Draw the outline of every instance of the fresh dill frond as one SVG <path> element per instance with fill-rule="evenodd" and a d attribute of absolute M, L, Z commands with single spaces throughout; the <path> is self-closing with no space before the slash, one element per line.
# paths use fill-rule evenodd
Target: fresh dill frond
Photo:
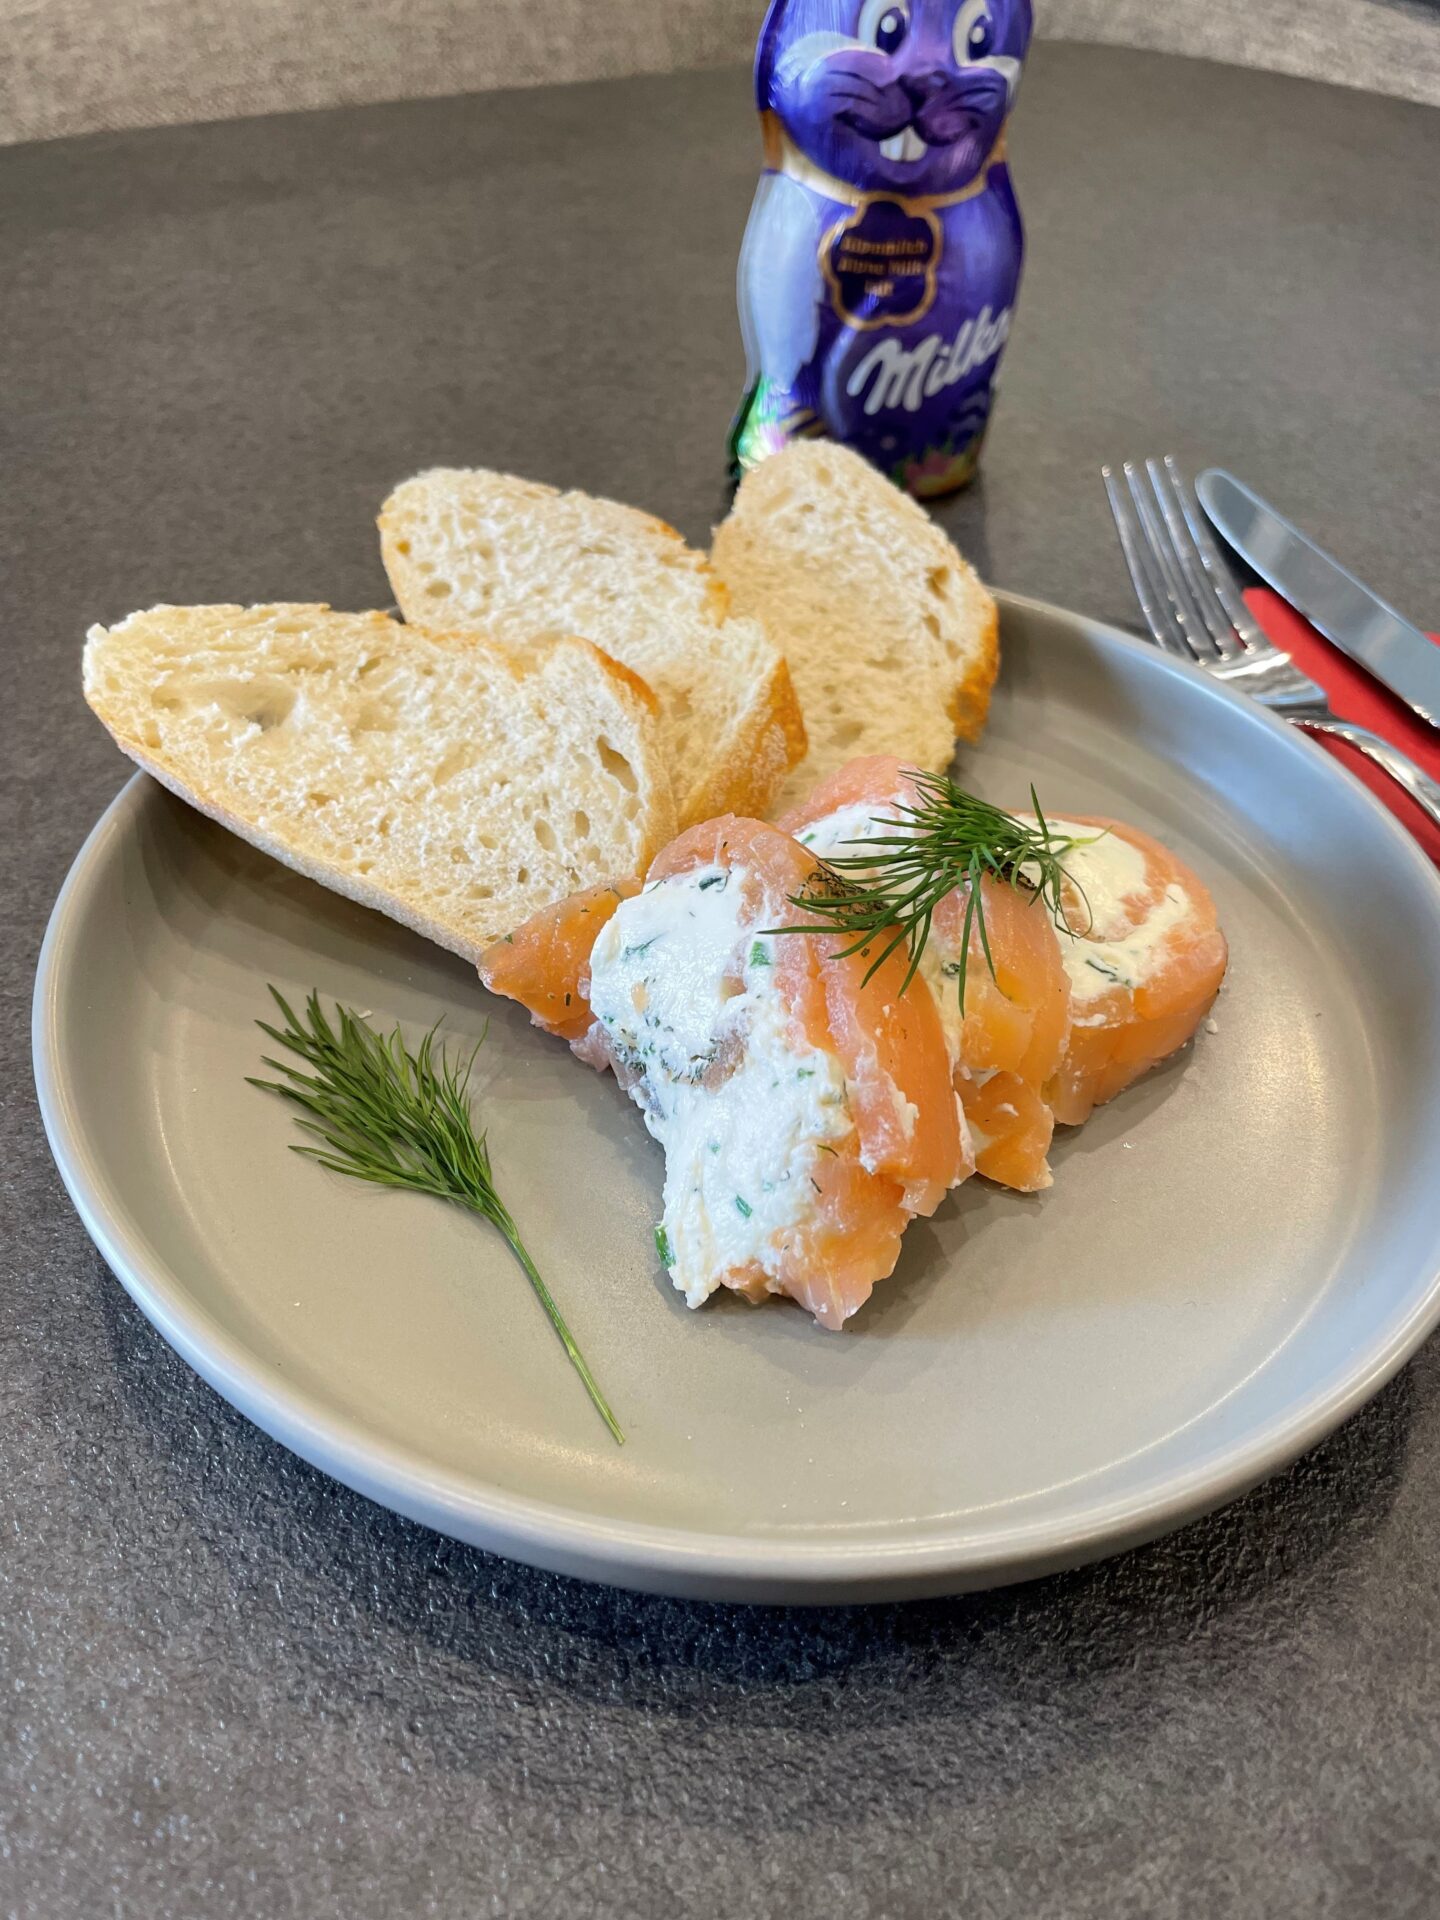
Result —
<path fill-rule="evenodd" d="M 314 991 L 309 995 L 302 1020 L 273 985 L 269 989 L 283 1017 L 283 1027 L 256 1021 L 267 1037 L 305 1063 L 310 1073 L 265 1055 L 263 1063 L 283 1077 L 279 1082 L 247 1077 L 253 1086 L 280 1095 L 304 1113 L 297 1125 L 316 1143 L 294 1144 L 292 1150 L 332 1171 L 379 1186 L 427 1194 L 450 1201 L 489 1220 L 503 1235 L 522 1267 L 592 1401 L 616 1441 L 623 1444 L 624 1435 L 495 1188 L 486 1134 L 475 1131 L 466 1090 L 483 1037 L 461 1064 L 451 1062 L 432 1027 L 412 1054 L 397 1026 L 388 1036 L 375 1032 L 360 1015 L 337 1003 L 333 1025 Z"/>
<path fill-rule="evenodd" d="M 1034 825 L 970 794 L 944 776 L 911 769 L 905 775 L 915 789 L 915 801 L 895 802 L 892 813 L 874 819 L 891 831 L 844 843 L 866 849 L 863 853 L 829 856 L 805 890 L 791 897 L 792 904 L 816 916 L 816 922 L 786 930 L 854 936 L 836 957 L 849 957 L 883 940 L 864 975 L 867 982 L 899 946 L 908 948 L 908 966 L 901 992 L 910 985 L 929 937 L 935 909 L 958 887 L 966 891 L 957 975 L 959 999 L 963 1008 L 972 933 L 994 978 L 995 967 L 986 924 L 981 882 L 987 877 L 1027 889 L 1048 907 L 1057 927 L 1067 927 L 1061 890 L 1068 881 L 1083 901 L 1083 891 L 1066 872 L 1062 857 L 1074 847 L 1091 841 L 1054 832 L 1046 820 L 1032 785 Z"/>

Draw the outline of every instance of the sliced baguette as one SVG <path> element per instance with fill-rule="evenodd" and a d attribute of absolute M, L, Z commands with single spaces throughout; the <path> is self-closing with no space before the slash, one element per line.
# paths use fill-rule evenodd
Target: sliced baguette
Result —
<path fill-rule="evenodd" d="M 758 620 L 728 618 L 727 596 L 706 561 L 664 523 L 630 507 L 484 470 L 433 470 L 405 482 L 387 499 L 379 519 L 383 558 L 399 607 L 411 625 L 479 628 L 508 642 L 527 644 L 556 631 L 581 634 L 646 679 L 659 697 L 663 741 L 682 827 L 726 811 L 756 815 L 769 807 L 788 769 L 804 751 L 804 728 L 784 658 Z"/>
<path fill-rule="evenodd" d="M 810 751 L 786 781 L 778 809 L 798 803 L 816 782 L 855 756 L 883 752 L 930 771 L 944 771 L 952 759 L 957 738 L 973 742 L 984 727 L 998 662 L 998 621 L 995 603 L 974 572 L 924 510 L 854 452 L 817 439 L 793 443 L 745 475 L 729 516 L 716 531 L 711 557 L 738 613 L 758 616 L 787 657 L 805 719 Z"/>
<path fill-rule="evenodd" d="M 586 641 L 563 638 L 521 655 L 473 635 L 417 634 L 378 613 L 340 614 L 320 605 L 157 607 L 88 634 L 84 657 L 84 696 L 125 753 L 180 797 L 294 869 L 471 959 L 542 907 L 580 887 L 640 871 L 674 832 L 673 809 L 650 691 Z"/>

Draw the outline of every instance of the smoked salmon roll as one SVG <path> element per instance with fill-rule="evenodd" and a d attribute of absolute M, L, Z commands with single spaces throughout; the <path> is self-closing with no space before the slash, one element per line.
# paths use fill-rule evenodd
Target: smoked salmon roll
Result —
<path fill-rule="evenodd" d="M 839 1329 L 893 1269 L 908 1220 L 929 1213 L 972 1166 L 939 1012 L 923 981 L 903 993 L 905 957 L 893 953 L 866 982 L 871 954 L 838 957 L 848 942 L 841 934 L 786 932 L 808 924 L 801 897 L 817 878 L 817 860 L 786 833 L 762 822 L 725 816 L 690 829 L 657 857 L 641 890 L 624 897 L 595 890 L 545 911 L 481 957 L 486 986 L 518 1000 L 592 1064 L 612 1067 L 665 1151 L 664 1211 L 656 1243 L 674 1284 L 693 1308 L 723 1286 L 756 1301 L 778 1293 L 797 1299 L 826 1328 Z"/>
<path fill-rule="evenodd" d="M 1063 1058 L 1045 1090 L 1057 1120 L 1073 1126 L 1191 1039 L 1212 1006 L 1226 972 L 1229 954 L 1210 894 L 1198 876 L 1152 836 L 1128 824 L 1108 818 L 1077 815 L 1046 820 L 1051 831 L 1076 841 L 1062 858 L 1067 878 L 1062 895 L 1067 930 L 1061 932 L 1060 949 L 1070 988 L 1070 1028 Z"/>
<path fill-rule="evenodd" d="M 972 917 L 966 942 L 967 889 L 952 890 L 937 906 L 918 968 L 939 1005 L 955 1085 L 970 1129 L 977 1171 L 1001 1184 L 1026 1192 L 1044 1188 L 1053 1181 L 1047 1158 L 1056 1119 L 1048 1089 L 1065 1056 L 1070 1024 L 1070 984 L 1051 912 L 1035 892 L 988 876 L 981 881 L 986 940 Z M 887 755 L 855 759 L 819 784 L 802 805 L 784 817 L 780 825 L 824 858 L 865 855 L 868 841 L 905 829 L 904 806 L 914 807 L 920 797 L 902 762 Z M 962 953 L 966 954 L 963 1008 L 959 991 Z"/>
<path fill-rule="evenodd" d="M 1055 1124 L 1074 1125 L 1191 1039 L 1215 999 L 1229 960 L 1212 899 L 1200 878 L 1150 835 L 1114 819 L 1078 815 L 1044 820 L 1063 868 L 1059 918 L 1038 892 L 989 876 L 981 881 L 986 942 L 972 916 L 966 943 L 967 888 L 956 888 L 936 906 L 919 968 L 937 997 L 955 1078 L 974 1144 L 977 1171 L 1007 1186 L 1030 1191 L 1052 1183 L 1047 1156 Z M 921 796 L 902 762 L 879 755 L 852 762 L 827 779 L 780 824 L 826 859 L 866 854 L 866 843 L 906 830 Z M 1011 819 L 1039 829 L 1039 816 L 1017 812 Z M 965 951 L 963 1008 L 955 988 Z"/>

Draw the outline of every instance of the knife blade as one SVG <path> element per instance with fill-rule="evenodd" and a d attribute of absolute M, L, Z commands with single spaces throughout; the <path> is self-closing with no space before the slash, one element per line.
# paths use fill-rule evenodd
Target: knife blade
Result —
<path fill-rule="evenodd" d="M 1432 726 L 1440 727 L 1440 648 L 1233 476 L 1214 468 L 1200 475 L 1195 489 L 1208 518 L 1233 549 L 1321 633 L 1370 672 Z"/>

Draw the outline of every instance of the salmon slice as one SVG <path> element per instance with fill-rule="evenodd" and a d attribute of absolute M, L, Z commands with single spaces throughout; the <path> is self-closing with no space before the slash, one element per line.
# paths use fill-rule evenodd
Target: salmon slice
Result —
<path fill-rule="evenodd" d="M 807 921 L 791 899 L 812 881 L 816 860 L 779 828 L 726 815 L 692 828 L 660 854 L 638 895 L 578 896 L 538 916 L 481 959 L 485 984 L 527 1005 L 537 1022 L 567 1038 L 581 1058 L 613 1068 L 667 1152 L 664 1217 L 656 1240 L 674 1283 L 693 1307 L 721 1286 L 755 1300 L 782 1293 L 802 1303 L 823 1327 L 839 1329 L 895 1265 L 904 1228 L 972 1170 L 939 1015 L 928 990 L 900 992 L 905 962 L 897 953 L 866 984 L 867 956 L 836 959 L 843 937 L 784 932 Z"/>
<path fill-rule="evenodd" d="M 1214 1002 L 1228 965 L 1228 950 L 1210 894 L 1198 876 L 1157 840 L 1134 826 L 1104 817 L 1071 816 L 1048 821 L 1053 829 L 1082 841 L 1063 857 L 1069 881 L 1062 894 L 1069 933 L 1060 943 L 1071 990 L 1071 1026 L 1064 1057 L 1044 1091 L 1058 1121 L 1073 1126 L 1192 1038 Z"/>
<path fill-rule="evenodd" d="M 572 1041 L 582 1039 L 592 1023 L 587 995 L 589 959 L 595 940 L 622 900 L 639 891 L 640 881 L 629 877 L 613 884 L 585 889 L 535 914 L 513 933 L 488 948 L 479 961 L 480 976 L 488 990 L 523 1003 L 531 1013 L 532 1023 L 552 1035 Z"/>
<path fill-rule="evenodd" d="M 952 1075 L 973 1140 L 976 1170 L 1001 1184 L 1029 1192 L 1052 1184 L 1047 1157 L 1056 1118 L 1044 1089 L 1062 1064 L 1069 1030 L 1070 987 L 1051 913 L 1034 892 L 988 877 L 981 882 L 989 960 L 975 924 L 970 929 L 963 1009 L 957 992 L 969 889 L 956 889 L 937 907 L 920 967 L 938 1003 L 946 1035 Z M 780 825 L 823 855 L 863 854 L 862 842 L 903 828 L 904 816 L 895 809 L 915 802 L 916 792 L 902 762 L 887 755 L 854 760 L 821 783 Z"/>
<path fill-rule="evenodd" d="M 943 1029 L 931 994 L 900 994 L 906 963 L 897 951 L 866 981 L 872 950 L 839 958 L 849 941 L 841 935 L 799 935 L 776 942 L 776 961 L 812 1046 L 833 1046 L 842 1062 L 866 1168 L 900 1180 L 909 1212 L 929 1215 L 956 1180 L 957 1160 L 968 1173 L 958 1113 L 950 1091 Z M 739 829 L 739 857 L 750 876 L 763 881 L 763 916 L 768 927 L 779 929 L 809 924 L 810 916 L 792 901 L 814 878 L 817 862 L 790 836 L 766 823 L 728 818 L 692 830 L 659 856 L 650 873 L 652 883 L 711 858 L 718 864 L 734 864 Z"/>

